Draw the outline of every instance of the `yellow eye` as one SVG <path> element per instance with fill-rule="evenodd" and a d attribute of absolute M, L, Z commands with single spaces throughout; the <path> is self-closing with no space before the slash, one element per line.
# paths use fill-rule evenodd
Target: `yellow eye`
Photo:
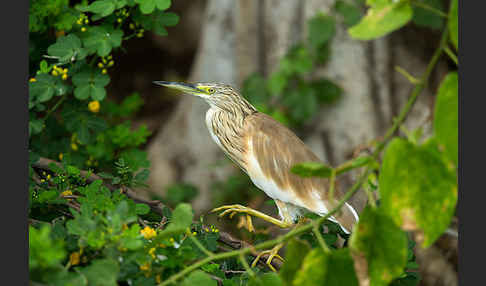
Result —
<path fill-rule="evenodd" d="M 207 91 L 209 94 L 212 94 L 216 91 L 212 88 L 208 88 Z"/>

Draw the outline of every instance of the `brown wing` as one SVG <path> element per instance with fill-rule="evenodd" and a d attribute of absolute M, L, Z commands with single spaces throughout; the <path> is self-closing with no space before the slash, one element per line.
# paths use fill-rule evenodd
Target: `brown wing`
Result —
<path fill-rule="evenodd" d="M 263 174 L 256 174 L 253 166 L 249 163 L 247 171 L 250 176 L 262 176 L 269 180 L 273 180 L 280 190 L 287 193 L 291 199 L 290 203 L 307 209 L 315 213 L 324 214 L 331 209 L 328 199 L 328 194 L 329 180 L 321 178 L 303 178 L 290 172 L 290 168 L 296 164 L 306 162 L 321 162 L 317 156 L 290 130 L 266 114 L 260 113 L 256 113 L 245 118 L 245 138 L 248 143 L 248 147 L 247 162 L 256 161 L 259 167 L 258 173 Z M 355 217 L 349 208 L 344 207 L 340 215 L 333 216 L 347 229 L 350 230 L 355 221 Z M 335 198 L 340 199 L 342 195 L 337 187 L 335 194 Z"/>

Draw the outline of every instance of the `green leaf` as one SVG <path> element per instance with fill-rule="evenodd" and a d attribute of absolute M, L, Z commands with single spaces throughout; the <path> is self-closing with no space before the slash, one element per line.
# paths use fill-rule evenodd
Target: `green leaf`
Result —
<path fill-rule="evenodd" d="M 176 207 L 172 213 L 172 216 L 169 224 L 166 229 L 163 230 L 158 236 L 164 237 L 180 233 L 185 232 L 187 228 L 191 226 L 193 215 L 191 205 L 186 203 L 181 203 Z"/>
<path fill-rule="evenodd" d="M 310 71 L 313 66 L 313 62 L 309 50 L 302 45 L 298 45 L 291 49 L 288 54 L 281 62 L 281 68 L 284 73 L 292 73 L 294 72 L 299 74 L 303 74 Z"/>
<path fill-rule="evenodd" d="M 99 56 L 107 56 L 111 52 L 113 48 L 118 47 L 121 45 L 123 35 L 123 31 L 119 29 L 115 29 L 111 27 L 94 26 L 88 30 L 86 35 L 83 40 L 85 47 L 90 50 L 91 53 L 96 51 Z"/>
<path fill-rule="evenodd" d="M 283 281 L 282 280 L 278 275 L 277 273 L 271 272 L 267 272 L 269 273 L 264 273 L 258 277 L 254 278 L 249 281 L 248 286 L 279 286 L 283 285 Z"/>
<path fill-rule="evenodd" d="M 450 72 L 441 83 L 438 92 L 435 105 L 434 124 L 434 129 L 437 140 L 442 146 L 448 159 L 452 161 L 458 167 L 458 76 L 457 72 Z"/>
<path fill-rule="evenodd" d="M 414 11 L 413 16 L 413 21 L 416 25 L 430 28 L 435 29 L 440 29 L 442 26 L 444 21 L 442 17 L 436 13 L 418 6 L 414 5 L 413 8 Z M 423 3 L 424 4 L 439 10 L 443 10 L 442 1 L 440 0 L 424 0 Z"/>
<path fill-rule="evenodd" d="M 337 0 L 335 4 L 334 8 L 339 14 L 343 16 L 344 20 L 346 26 L 352 26 L 358 23 L 361 17 L 361 13 L 359 9 L 353 4 L 348 3 L 341 0 Z"/>
<path fill-rule="evenodd" d="M 286 260 L 279 272 L 280 276 L 284 282 L 285 285 L 293 285 L 290 283 L 294 280 L 296 273 L 300 268 L 304 259 L 307 254 L 311 249 L 310 245 L 305 241 L 295 238 L 290 240 L 287 246 L 286 255 L 285 253 Z"/>
<path fill-rule="evenodd" d="M 51 229 L 48 225 L 43 225 L 39 230 L 29 225 L 29 270 L 38 269 L 45 269 L 50 267 L 61 266 L 60 264 L 66 255 L 66 251 L 64 249 L 64 245 L 63 241 L 55 241 L 50 238 Z"/>
<path fill-rule="evenodd" d="M 111 259 L 100 259 L 92 261 L 91 265 L 79 270 L 86 276 L 87 280 L 88 278 L 89 285 L 117 286 L 117 278 L 119 271 L 119 267 L 117 262 Z"/>
<path fill-rule="evenodd" d="M 451 0 L 451 7 L 449 13 L 448 27 L 450 35 L 450 41 L 458 51 L 458 0 Z"/>
<path fill-rule="evenodd" d="M 80 100 L 84 100 L 89 98 L 100 101 L 104 99 L 106 95 L 106 91 L 104 87 L 111 81 L 108 75 L 101 73 L 98 69 L 88 68 L 90 69 L 85 69 L 74 75 L 72 79 L 73 83 L 76 87 L 74 90 L 74 96 Z"/>
<path fill-rule="evenodd" d="M 214 280 L 207 274 L 200 270 L 195 270 L 186 278 L 182 281 L 181 285 L 184 286 L 191 286 L 195 285 L 200 286 L 217 286 L 217 282 Z"/>
<path fill-rule="evenodd" d="M 385 152 L 384 158 L 379 177 L 379 182 L 381 197 L 381 207 L 385 213 L 389 215 L 397 225 L 401 226 L 405 230 L 419 230 L 417 239 L 423 240 L 423 247 L 428 247 L 446 230 L 454 213 L 457 197 L 457 185 L 455 172 L 451 171 L 444 163 L 438 152 L 433 149 L 434 144 L 426 144 L 418 146 L 405 140 L 396 138 L 390 142 Z"/>
<path fill-rule="evenodd" d="M 370 7 L 365 15 L 358 24 L 348 29 L 349 34 L 353 38 L 363 40 L 369 40 L 381 37 L 391 32 L 400 28 L 408 23 L 412 18 L 413 14 L 413 10 L 409 4 L 405 1 L 374 1 L 375 4 Z"/>
<path fill-rule="evenodd" d="M 58 58 L 59 62 L 68 62 L 85 58 L 86 54 L 85 50 L 81 48 L 81 40 L 77 36 L 73 34 L 68 35 L 59 37 L 55 43 L 48 47 L 48 53 L 50 56 L 54 56 Z"/>
<path fill-rule="evenodd" d="M 368 270 L 364 275 L 364 280 L 369 279 L 371 285 L 379 285 L 386 286 L 394 279 L 400 276 L 403 272 L 407 262 L 407 236 L 388 216 L 375 209 L 368 206 L 364 210 L 360 215 L 359 221 L 350 239 L 350 248 L 354 258 L 357 271 Z"/>
<path fill-rule="evenodd" d="M 105 17 L 111 14 L 112 14 L 115 9 L 115 3 L 111 0 L 99 0 L 94 2 L 89 5 L 87 11 L 89 11 L 98 14 L 102 17 Z"/>
<path fill-rule="evenodd" d="M 332 168 L 321 163 L 317 162 L 306 162 L 298 164 L 297 164 L 293 166 L 292 165 L 291 172 L 298 175 L 302 177 L 330 177 L 332 173 Z"/>
<path fill-rule="evenodd" d="M 357 278 L 354 270 L 353 261 L 347 248 L 340 249 L 329 253 L 324 253 L 321 248 L 315 248 L 307 254 L 303 261 L 301 269 L 297 273 L 293 282 L 293 285 L 305 286 L 308 285 L 324 285 L 328 286 L 341 285 L 353 286 L 358 284 Z"/>
<path fill-rule="evenodd" d="M 340 87 L 331 81 L 326 79 L 319 79 L 319 80 L 311 82 L 310 84 L 312 89 L 314 89 L 317 96 L 316 96 L 320 103 L 331 103 L 335 101 L 341 96 L 342 90 Z"/>
<path fill-rule="evenodd" d="M 310 44 L 316 47 L 324 44 L 330 40 L 334 36 L 335 32 L 335 21 L 333 17 L 329 16 L 319 13 L 318 15 L 310 19 L 308 23 L 309 27 L 309 31 L 308 40 Z"/>
<path fill-rule="evenodd" d="M 51 45 L 47 49 L 47 53 L 51 56 L 58 57 L 59 62 L 68 62 L 76 60 L 81 60 L 86 57 L 86 51 L 81 48 L 81 41 L 75 34 L 70 34 L 66 36 L 59 37 L 55 43 Z"/>
<path fill-rule="evenodd" d="M 302 83 L 297 89 L 293 89 L 288 92 L 284 94 L 283 103 L 285 107 L 287 107 L 293 121 L 300 123 L 316 114 L 319 106 L 316 96 L 316 91 L 308 84 Z"/>
<path fill-rule="evenodd" d="M 148 205 L 144 204 L 136 204 L 136 214 L 138 215 L 142 215 L 146 214 L 150 212 L 150 207 Z"/>
<path fill-rule="evenodd" d="M 152 13 L 155 9 L 155 7 L 160 10 L 165 10 L 169 8 L 171 4 L 171 0 L 135 0 L 135 2 L 140 4 L 140 11 L 144 14 L 148 14 Z"/>
<path fill-rule="evenodd" d="M 42 119 L 32 119 L 30 120 L 29 121 L 29 135 L 32 135 L 40 133 L 43 130 L 44 126 L 44 120 Z"/>
<path fill-rule="evenodd" d="M 242 95 L 252 103 L 252 104 L 265 103 L 268 101 L 268 94 L 265 88 L 265 80 L 259 73 L 254 73 L 247 77 L 244 82 L 242 89 Z"/>
<path fill-rule="evenodd" d="M 29 100 L 36 102 L 40 102 L 38 103 L 49 101 L 54 95 L 58 96 L 66 94 L 69 90 L 67 86 L 62 83 L 60 79 L 55 77 L 48 74 L 40 74 L 36 76 L 36 82 L 29 82 Z"/>

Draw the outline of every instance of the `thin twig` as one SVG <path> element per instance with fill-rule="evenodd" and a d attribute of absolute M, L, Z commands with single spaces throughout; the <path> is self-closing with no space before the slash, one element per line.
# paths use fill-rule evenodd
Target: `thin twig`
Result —
<path fill-rule="evenodd" d="M 456 65 L 457 67 L 458 63 L 458 59 L 454 52 L 446 45 L 444 48 L 444 51 L 449 57 Z"/>
<path fill-rule="evenodd" d="M 314 221 L 312 222 L 313 226 L 312 230 L 316 237 L 318 242 L 325 253 L 330 253 L 330 249 L 329 248 L 325 242 L 325 241 L 319 230 L 319 225 L 317 225 Z"/>

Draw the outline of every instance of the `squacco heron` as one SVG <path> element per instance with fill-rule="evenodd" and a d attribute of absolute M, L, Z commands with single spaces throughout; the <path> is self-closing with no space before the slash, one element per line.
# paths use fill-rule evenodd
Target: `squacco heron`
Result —
<path fill-rule="evenodd" d="M 329 180 L 324 178 L 303 178 L 290 172 L 290 168 L 296 164 L 306 162 L 320 162 L 319 158 L 289 129 L 271 117 L 258 111 L 234 89 L 230 85 L 215 83 L 197 83 L 193 84 L 161 81 L 154 81 L 155 84 L 178 90 L 184 93 L 203 98 L 210 106 L 205 119 L 208 130 L 213 140 L 235 164 L 239 166 L 250 178 L 253 183 L 275 201 L 279 212 L 280 220 L 250 208 L 240 205 L 221 206 L 212 211 L 222 211 L 220 217 L 228 214 L 243 213 L 260 218 L 284 228 L 292 226 L 302 214 L 302 210 L 306 210 L 322 216 L 328 213 L 331 208 L 341 198 L 338 193 L 334 196 L 335 201 L 331 202 L 327 191 L 329 187 Z M 329 219 L 338 223 L 345 233 L 349 233 L 353 225 L 358 219 L 357 213 L 351 205 L 346 203 L 339 213 Z M 270 254 L 267 263 L 270 267 L 272 257 L 279 257 L 277 252 L 283 246 L 279 245 L 270 251 L 266 251 Z"/>

